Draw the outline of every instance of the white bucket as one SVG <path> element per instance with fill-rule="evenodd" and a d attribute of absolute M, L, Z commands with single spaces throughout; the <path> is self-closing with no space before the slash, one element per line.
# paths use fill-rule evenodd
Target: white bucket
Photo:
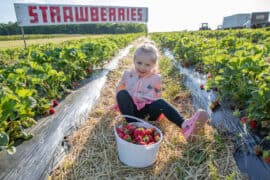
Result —
<path fill-rule="evenodd" d="M 161 142 L 163 138 L 163 135 L 160 129 L 138 118 L 131 116 L 126 115 L 122 115 L 117 117 L 117 118 L 121 117 L 125 117 L 134 119 L 140 122 L 132 122 L 132 124 L 136 124 L 138 127 L 155 128 L 160 135 L 160 140 L 154 144 L 146 145 L 140 145 L 131 143 L 126 141 L 119 137 L 116 131 L 116 125 L 114 125 L 114 132 L 116 139 L 117 144 L 118 154 L 120 161 L 129 166 L 133 167 L 142 168 L 147 167 L 153 164 L 156 160 L 157 155 L 160 145 Z"/>

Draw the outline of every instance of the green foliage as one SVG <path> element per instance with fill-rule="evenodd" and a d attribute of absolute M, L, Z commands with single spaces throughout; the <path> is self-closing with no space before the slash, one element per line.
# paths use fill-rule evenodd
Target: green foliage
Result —
<path fill-rule="evenodd" d="M 9 136 L 4 132 L 0 132 L 0 147 L 5 146 L 7 146 L 9 142 Z"/>
<path fill-rule="evenodd" d="M 31 46 L 23 50 L 15 49 L 11 50 L 7 49 L 0 52 L 0 83 L 1 87 L 0 92 L 0 129 L 1 137 L 5 138 L 0 142 L 4 144 L 3 148 L 10 153 L 15 153 L 13 143 L 20 139 L 25 140 L 29 139 L 33 136 L 24 132 L 28 128 L 36 124 L 35 118 L 48 114 L 52 99 L 62 99 L 70 89 L 74 88 L 78 81 L 85 78 L 91 74 L 88 67 L 102 67 L 114 55 L 129 42 L 137 38 L 140 34 L 126 34 L 128 35 L 111 36 L 89 39 L 85 39 L 78 41 L 71 41 L 56 45 L 51 44 Z M 13 57 L 16 61 L 11 61 Z"/>
<path fill-rule="evenodd" d="M 233 108 L 238 109 L 247 116 L 249 120 L 256 120 L 258 123 L 258 128 L 266 128 L 269 134 L 270 128 L 270 80 L 270 64 L 265 60 L 270 58 L 270 32 L 265 29 L 257 29 L 255 30 L 240 30 L 218 31 L 177 32 L 171 33 L 154 33 L 150 35 L 161 47 L 168 48 L 172 51 L 176 59 L 184 65 L 199 67 L 199 70 L 211 74 L 212 78 L 207 79 L 205 87 L 208 90 L 212 88 L 218 88 L 218 97 L 228 100 L 232 105 Z"/>
<path fill-rule="evenodd" d="M 146 28 L 145 24 L 135 23 L 107 23 L 105 24 L 82 24 L 62 25 L 44 26 L 24 27 L 24 31 L 26 35 L 25 38 L 27 39 L 46 38 L 50 38 L 56 36 L 55 34 L 60 34 L 61 37 L 64 34 L 114 34 L 137 33 L 141 33 L 146 32 Z M 11 23 L 6 24 L 2 23 L 0 25 L 0 35 L 6 35 L 4 36 L 0 36 L 0 41 L 3 40 L 17 40 L 21 39 L 21 36 L 10 36 L 12 35 L 16 35 L 21 34 L 21 30 L 19 26 L 15 23 L 9 22 Z M 31 34 L 37 34 L 35 35 L 29 35 Z M 51 35 L 46 35 L 46 34 L 50 34 Z"/>
<path fill-rule="evenodd" d="M 174 57 L 185 66 L 194 66 L 196 70 L 200 70 L 206 74 L 211 74 L 211 78 L 207 78 L 207 82 L 204 86 L 205 90 L 216 89 L 218 98 L 225 100 L 234 111 L 238 110 L 239 121 L 243 117 L 247 118 L 246 125 L 247 129 L 262 139 L 270 135 L 270 48 L 270 31 L 267 29 L 256 29 L 248 30 L 209 31 L 179 32 L 169 33 L 154 33 L 150 36 L 163 48 L 169 48 L 174 53 Z"/>
<path fill-rule="evenodd" d="M 163 78 L 163 84 L 167 86 L 162 87 L 163 91 L 162 95 L 164 99 L 166 99 L 170 101 L 172 101 L 172 98 L 176 97 L 177 94 L 181 91 L 180 78 L 179 72 L 177 70 L 173 65 L 173 64 L 168 58 L 162 57 L 159 61 L 159 68 Z"/>

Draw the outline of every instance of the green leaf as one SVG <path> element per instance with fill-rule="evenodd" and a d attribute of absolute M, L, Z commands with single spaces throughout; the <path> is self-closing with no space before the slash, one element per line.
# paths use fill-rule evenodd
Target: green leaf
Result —
<path fill-rule="evenodd" d="M 31 134 L 27 134 L 26 132 L 22 132 L 22 137 L 24 140 L 28 140 L 32 138 L 34 136 Z"/>
<path fill-rule="evenodd" d="M 0 146 L 7 146 L 9 142 L 9 138 L 8 134 L 4 133 L 6 132 L 1 132 L 0 135 Z"/>
<path fill-rule="evenodd" d="M 18 89 L 16 92 L 19 96 L 24 98 L 27 97 L 32 96 L 33 92 L 32 90 L 28 89 Z"/>
<path fill-rule="evenodd" d="M 16 153 L 16 148 L 13 146 L 9 147 L 7 150 L 8 154 L 12 155 Z"/>
<path fill-rule="evenodd" d="M 24 69 L 20 68 L 19 68 L 14 71 L 18 74 L 23 74 L 24 73 Z"/>

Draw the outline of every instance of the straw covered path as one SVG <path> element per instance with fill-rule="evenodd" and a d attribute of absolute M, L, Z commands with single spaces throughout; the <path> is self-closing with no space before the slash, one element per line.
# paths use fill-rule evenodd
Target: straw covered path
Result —
<path fill-rule="evenodd" d="M 113 127 L 115 122 L 114 119 L 119 113 L 109 109 L 115 102 L 115 88 L 124 70 L 129 69 L 132 65 L 132 59 L 134 48 L 147 39 L 141 38 L 133 43 L 134 47 L 127 56 L 120 60 L 118 68 L 108 74 L 108 78 L 95 107 L 91 112 L 87 121 L 77 131 L 72 133 L 67 139 L 70 145 L 70 149 L 68 153 L 64 158 L 55 168 L 49 178 L 56 179 L 214 179 L 218 178 L 223 179 L 230 177 L 233 179 L 245 179 L 240 173 L 233 157 L 234 147 L 230 137 L 212 128 L 207 124 L 204 129 L 204 133 L 203 137 L 192 143 L 186 143 L 179 128 L 164 118 L 160 123 L 156 122 L 152 123 L 161 129 L 164 135 L 163 141 L 160 147 L 156 163 L 150 167 L 141 169 L 128 167 L 120 162 L 117 154 L 116 141 L 114 136 Z M 160 69 L 163 79 L 163 97 L 175 106 L 185 119 L 190 117 L 194 112 L 190 97 L 190 93 L 181 85 L 181 78 L 179 74 L 174 72 L 169 60 L 161 55 L 160 60 Z"/>

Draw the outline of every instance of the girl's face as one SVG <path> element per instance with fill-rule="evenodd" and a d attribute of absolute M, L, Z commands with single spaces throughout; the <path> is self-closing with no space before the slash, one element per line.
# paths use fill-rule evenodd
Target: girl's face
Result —
<path fill-rule="evenodd" d="M 135 69 L 141 78 L 142 77 L 143 77 L 150 74 L 155 67 L 155 64 L 152 56 L 148 54 L 140 54 L 142 55 L 137 55 L 137 56 L 134 61 Z"/>

